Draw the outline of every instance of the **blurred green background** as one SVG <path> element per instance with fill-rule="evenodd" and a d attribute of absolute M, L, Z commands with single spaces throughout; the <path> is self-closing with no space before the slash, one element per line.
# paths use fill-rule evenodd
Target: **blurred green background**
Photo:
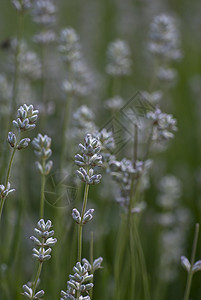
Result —
<path fill-rule="evenodd" d="M 69 26 L 75 28 L 80 37 L 84 54 L 89 64 L 100 76 L 103 81 L 99 94 L 94 95 L 94 99 L 84 99 L 73 104 L 73 110 L 81 104 L 88 104 L 95 114 L 97 126 L 101 128 L 108 120 L 109 114 L 104 109 L 104 101 L 111 96 L 111 85 L 110 78 L 105 74 L 106 54 L 108 43 L 117 38 L 126 40 L 130 44 L 133 62 L 132 75 L 123 81 L 121 92 L 125 102 L 139 90 L 148 90 L 152 79 L 152 65 L 146 51 L 150 23 L 155 15 L 162 13 L 169 13 L 177 18 L 181 35 L 181 46 L 184 58 L 173 66 L 178 72 L 177 84 L 165 94 L 162 105 L 163 110 L 173 114 L 178 121 L 178 132 L 166 151 L 153 155 L 155 167 L 151 179 L 151 187 L 145 194 L 147 209 L 141 218 L 140 229 L 140 236 L 144 250 L 150 284 L 152 299 L 156 300 L 154 296 L 155 284 L 162 275 L 157 272 L 158 250 L 158 229 L 154 220 L 157 209 L 156 201 L 157 189 L 157 182 L 162 175 L 173 174 L 181 180 L 182 188 L 181 206 L 189 210 L 191 217 L 186 235 L 186 241 L 183 255 L 190 257 L 195 224 L 201 222 L 201 98 L 201 4 L 200 0 L 188 1 L 147 1 L 118 0 L 108 1 L 88 0 L 76 1 L 56 0 L 57 11 L 56 31 L 59 36 L 60 29 Z M 40 194 L 40 179 L 34 166 L 35 157 L 31 146 L 23 156 L 23 160 L 19 164 L 19 158 L 15 166 L 11 181 L 17 183 L 17 192 L 8 201 L 0 231 L 3 244 L 0 260 L 1 268 L 0 299 L 21 299 L 22 285 L 32 278 L 34 263 L 30 255 L 32 246 L 29 237 L 33 232 L 34 225 L 38 219 L 38 205 Z M 95 257 L 101 256 L 104 258 L 103 269 L 97 272 L 95 279 L 94 299 L 113 299 L 114 291 L 114 263 L 115 243 L 120 222 L 121 211 L 114 199 L 109 199 L 111 184 L 104 180 L 100 186 L 91 188 L 89 200 L 96 212 L 93 223 L 88 225 L 85 234 L 84 252 L 87 257 L 89 243 L 88 234 L 92 229 L 95 235 L 94 248 Z M 75 244 L 75 227 L 71 220 L 71 205 L 59 210 L 46 203 L 46 218 L 54 219 L 59 216 L 62 220 L 61 225 L 57 224 L 55 230 L 55 235 L 58 240 L 57 249 L 50 262 L 44 264 L 41 280 L 41 285 L 46 293 L 45 299 L 59 299 L 59 293 L 61 289 L 66 289 L 66 282 L 76 259 Z M 56 91 L 54 97 L 56 107 L 55 114 L 48 119 L 43 132 L 51 133 L 54 165 L 53 175 L 59 170 L 60 141 L 60 131 L 62 124 L 62 114 L 63 100 L 59 91 L 60 87 L 60 74 L 55 78 L 50 79 L 55 82 Z M 0 0 L 0 41 L 1 45 L 6 41 L 15 37 L 17 28 L 17 14 L 9 0 Z M 178 276 L 173 283 L 167 284 L 165 291 L 161 296 L 160 300 L 175 299 L 182 299 L 186 281 L 186 273 L 179 265 L 178 270 Z M 39 54 L 39 49 L 32 43 L 32 37 L 38 30 L 37 25 L 33 23 L 28 12 L 24 18 L 23 37 Z M 201 274 L 197 273 L 194 277 L 190 299 L 201 300 Z M 1 74 L 8 72 L 7 65 L 10 50 L 1 46 L 0 52 L 0 62 Z M 3 150 L 3 142 L 7 133 L 1 118 L 1 154 Z M 76 200 L 80 209 L 83 191 L 83 187 L 78 186 Z M 20 211 L 23 202 L 23 208 L 19 223 L 18 216 L 9 214 L 9 205 L 16 212 Z M 196 259 L 201 259 L 201 235 L 199 237 Z M 126 291 L 130 288 L 127 282 L 127 277 L 122 275 L 122 281 Z M 124 149 L 117 155 L 120 160 L 128 152 Z M 76 152 L 76 145 L 69 144 L 73 156 Z M 40 91 L 40 87 L 36 84 L 35 88 Z M 67 163 L 72 164 L 71 156 Z M 38 91 L 38 103 L 41 95 Z M 71 173 L 71 180 L 75 176 Z M 160 90 L 160 85 L 155 87 Z M 35 136 L 36 132 L 30 135 Z"/>

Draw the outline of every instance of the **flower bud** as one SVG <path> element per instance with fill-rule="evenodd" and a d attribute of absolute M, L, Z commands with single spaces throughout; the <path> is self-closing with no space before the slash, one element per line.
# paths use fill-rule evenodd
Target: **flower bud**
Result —
<path fill-rule="evenodd" d="M 8 134 L 8 139 L 7 139 L 9 144 L 10 144 L 11 147 L 15 147 L 16 141 L 16 137 L 14 133 L 10 132 Z"/>
<path fill-rule="evenodd" d="M 20 141 L 17 146 L 17 149 L 20 150 L 25 148 L 28 147 L 30 140 L 29 138 L 25 138 L 21 140 Z"/>

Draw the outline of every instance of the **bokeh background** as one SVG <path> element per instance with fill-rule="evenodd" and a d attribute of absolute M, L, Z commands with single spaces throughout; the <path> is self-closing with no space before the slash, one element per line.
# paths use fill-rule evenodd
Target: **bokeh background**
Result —
<path fill-rule="evenodd" d="M 147 267 L 152 300 L 182 299 L 185 287 L 187 274 L 181 266 L 179 258 L 174 264 L 170 263 L 169 268 L 176 271 L 166 279 L 160 281 L 166 271 L 158 267 L 162 254 L 166 251 L 177 258 L 181 254 L 190 258 L 195 225 L 201 221 L 201 75 L 201 3 L 197 0 L 168 1 L 98 0 L 71 1 L 57 0 L 55 3 L 57 11 L 54 29 L 58 38 L 63 27 L 73 27 L 79 36 L 84 56 L 93 73 L 95 87 L 90 95 L 73 99 L 70 115 L 70 121 L 67 145 L 68 149 L 62 171 L 60 165 L 62 142 L 62 133 L 66 96 L 60 87 L 67 71 L 60 58 L 57 41 L 46 48 L 46 99 L 49 104 L 49 112 L 43 110 L 36 131 L 29 133 L 32 138 L 39 132 L 51 136 L 53 153 L 52 158 L 54 165 L 46 184 L 45 218 L 55 221 L 55 235 L 59 241 L 55 247 L 51 261 L 44 264 L 41 280 L 41 285 L 46 293 L 45 299 L 59 299 L 60 289 L 66 289 L 66 282 L 76 260 L 76 229 L 71 218 L 71 210 L 74 206 L 81 207 L 83 187 L 75 181 L 75 168 L 72 157 L 77 153 L 77 144 L 83 141 L 76 138 L 71 138 L 71 133 L 77 125 L 73 120 L 73 113 L 82 105 L 87 105 L 94 113 L 94 121 L 98 129 L 104 127 L 113 115 L 105 107 L 106 100 L 114 96 L 112 79 L 106 72 L 108 43 L 116 39 L 126 40 L 131 49 L 132 69 L 131 75 L 125 78 L 117 85 L 116 90 L 122 97 L 125 105 L 138 91 L 150 91 L 153 77 L 153 60 L 148 51 L 150 25 L 156 15 L 164 13 L 172 16 L 176 19 L 181 42 L 182 59 L 171 66 L 177 71 L 177 79 L 173 87 L 163 88 L 157 80 L 153 90 L 163 90 L 163 97 L 160 104 L 165 112 L 173 114 L 178 123 L 178 130 L 175 137 L 164 151 L 154 151 L 150 155 L 154 162 L 150 175 L 150 184 L 144 196 L 147 206 L 141 217 L 139 231 Z M 7 200 L 0 230 L 0 275 L 0 299 L 21 299 L 22 285 L 31 279 L 34 269 L 34 262 L 31 258 L 32 245 L 29 239 L 39 218 L 40 178 L 34 164 L 36 159 L 32 146 L 17 156 L 13 166 L 11 182 L 17 192 Z M 103 179 L 100 185 L 91 188 L 89 196 L 89 206 L 95 207 L 95 216 L 84 232 L 84 255 L 88 256 L 90 230 L 94 230 L 94 255 L 104 257 L 103 269 L 97 272 L 95 278 L 94 299 L 114 299 L 114 274 L 116 243 L 122 210 L 116 202 L 113 191 L 116 187 L 108 175 L 103 172 Z M 160 192 L 158 184 L 162 178 L 169 174 L 175 176 L 180 182 L 179 204 L 178 218 L 170 232 L 174 232 L 179 227 L 183 236 L 181 249 L 177 252 L 178 245 L 171 238 L 167 245 L 167 249 L 163 249 L 161 239 L 165 230 L 158 224 L 158 215 L 162 212 L 157 203 Z M 18 16 L 10 0 L 0 0 L 0 74 L 6 75 L 12 85 L 13 67 L 11 40 L 17 36 Z M 0 91 L 0 132 L 1 180 L 4 181 L 7 161 L 11 150 L 5 143 L 8 128 L 5 107 L 10 104 L 2 99 Z M 30 47 L 40 56 L 41 48 L 32 41 L 33 36 L 39 29 L 27 11 L 24 19 L 22 35 Z M 42 100 L 42 85 L 39 79 L 31 82 L 31 88 L 34 92 L 34 97 L 27 99 L 27 103 L 33 103 L 40 111 Z M 194 277 L 192 285 L 191 298 L 195 300 L 201 299 L 201 275 L 198 271 Z M 116 154 L 118 159 L 132 156 L 129 143 Z M 126 275 L 122 273 L 122 284 L 127 292 L 130 288 L 129 269 Z M 196 259 L 201 259 L 201 236 L 199 236 Z M 156 295 L 159 285 L 163 286 L 160 297 Z M 81 128 L 77 127 L 80 131 L 80 136 L 85 136 Z M 139 294 L 136 299 L 143 300 L 143 295 Z M 125 255 L 125 264 L 129 263 L 127 255 Z M 140 270 L 136 270 L 136 274 L 140 277 Z M 124 119 L 125 129 L 129 126 Z M 26 100 L 18 99 L 19 104 Z"/>

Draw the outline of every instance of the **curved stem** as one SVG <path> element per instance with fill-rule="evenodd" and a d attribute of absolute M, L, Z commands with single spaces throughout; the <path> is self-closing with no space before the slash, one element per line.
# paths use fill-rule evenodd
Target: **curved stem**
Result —
<path fill-rule="evenodd" d="M 12 166 L 15 153 L 17 149 L 18 148 L 13 148 L 13 150 L 10 160 L 7 173 L 5 185 L 5 189 L 9 188 L 8 187 L 9 180 Z M 4 205 L 6 198 L 6 196 L 5 196 L 1 199 L 0 206 L 0 221 L 1 219 L 2 213 Z"/>
<path fill-rule="evenodd" d="M 21 47 L 22 34 L 23 24 L 23 12 L 18 12 L 18 23 L 17 42 L 15 54 L 14 63 L 14 78 L 12 90 L 12 96 L 10 108 L 10 116 L 8 116 L 8 120 L 7 131 L 10 131 L 10 129 L 12 122 L 12 118 L 15 113 L 17 104 L 17 98 L 18 90 L 17 92 L 18 87 L 19 77 L 19 69 L 20 65 L 19 62 L 19 58 Z M 4 160 L 2 164 L 2 168 L 1 169 L 3 174 L 3 171 L 5 167 L 5 163 L 7 160 L 7 156 L 6 145 L 7 141 L 5 141 L 3 150 L 3 154 Z M 0 220 L 2 211 L 1 210 L 4 208 L 1 208 L 0 209 Z M 4 203 L 1 203 L 1 206 L 3 207 Z"/>
<path fill-rule="evenodd" d="M 192 250 L 191 259 L 191 265 L 188 275 L 186 287 L 184 296 L 183 300 L 188 300 L 189 298 L 191 286 L 193 274 L 193 270 L 192 269 L 194 264 L 196 251 L 198 239 L 199 231 L 199 224 L 197 223 L 196 225 L 194 238 Z"/>

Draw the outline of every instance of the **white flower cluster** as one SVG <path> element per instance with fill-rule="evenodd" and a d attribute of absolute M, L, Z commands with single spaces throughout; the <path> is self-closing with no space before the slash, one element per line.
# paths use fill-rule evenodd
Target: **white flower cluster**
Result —
<path fill-rule="evenodd" d="M 15 191 L 15 189 L 11 189 L 10 186 L 10 184 L 9 181 L 6 188 L 2 183 L 0 186 L 0 197 L 1 199 L 5 198 L 11 193 Z"/>
<path fill-rule="evenodd" d="M 57 243 L 57 239 L 52 237 L 54 235 L 54 231 L 50 230 L 52 226 L 52 222 L 49 220 L 45 223 L 44 219 L 40 219 L 37 224 L 37 226 L 34 230 L 37 237 L 33 236 L 29 237 L 38 248 L 33 248 L 33 256 L 35 259 L 39 261 L 41 268 L 43 262 L 48 260 L 52 257 L 51 256 L 50 254 L 52 250 L 51 247 L 52 247 Z M 23 286 L 24 293 L 23 294 L 26 298 L 31 299 L 39 299 L 44 295 L 44 291 L 42 290 L 36 292 L 37 281 L 40 279 L 38 277 L 36 282 L 32 282 L 24 285 Z"/>
<path fill-rule="evenodd" d="M 126 41 L 120 40 L 115 40 L 115 41 L 109 44 L 107 52 L 108 63 L 106 67 L 106 70 L 109 75 L 116 76 L 123 76 L 130 75 L 131 73 L 131 65 L 130 50 L 128 45 Z"/>
<path fill-rule="evenodd" d="M 46 162 L 50 157 L 52 155 L 51 144 L 51 138 L 46 135 L 44 135 L 44 136 L 39 133 L 37 137 L 33 139 L 32 144 L 35 149 L 35 152 L 36 156 L 40 159 L 40 163 L 39 161 L 36 162 L 36 166 L 40 173 L 44 175 L 48 175 L 50 173 L 53 163 L 51 160 L 47 162 Z"/>
<path fill-rule="evenodd" d="M 124 101 L 123 98 L 117 95 L 113 97 L 108 99 L 105 103 L 105 107 L 109 110 L 114 111 L 112 112 L 119 111 L 123 106 Z"/>
<path fill-rule="evenodd" d="M 34 52 L 29 50 L 29 49 L 26 43 L 23 40 L 20 45 L 20 51 L 18 56 L 19 70 L 21 76 L 26 79 L 27 78 L 29 78 L 31 80 L 36 80 L 41 78 L 41 64 L 37 54 Z"/>
<path fill-rule="evenodd" d="M 89 293 L 87 292 L 93 288 L 93 283 L 88 282 L 93 279 L 93 274 L 89 274 L 88 271 L 88 264 L 84 262 L 83 266 L 80 262 L 77 262 L 73 269 L 74 273 L 74 275 L 69 275 L 69 279 L 70 279 L 67 283 L 67 291 L 61 291 L 61 296 L 62 296 L 61 300 L 67 299 L 76 300 L 76 295 L 79 291 L 82 295 L 87 293 Z M 86 300 L 90 300 L 90 298 L 87 294 L 86 296 L 80 296 L 79 299 Z"/>
<path fill-rule="evenodd" d="M 152 24 L 151 23 L 150 31 L 149 36 L 150 34 L 150 41 L 148 47 L 149 51 L 154 55 L 160 59 L 164 61 L 166 61 L 179 60 L 182 56 L 180 48 L 180 39 L 178 29 L 177 31 L 176 20 L 172 17 L 166 14 L 162 14 L 155 17 Z"/>
<path fill-rule="evenodd" d="M 99 139 L 94 137 L 90 134 L 86 134 L 84 141 L 84 145 L 80 144 L 79 145 L 80 150 L 82 154 L 76 154 L 75 157 L 75 161 L 76 165 L 80 166 L 81 168 L 75 172 L 80 179 L 88 184 L 97 184 L 100 182 L 101 178 L 101 174 L 94 174 L 95 168 L 100 167 L 102 164 L 102 156 L 99 154 L 101 149 Z"/>
<path fill-rule="evenodd" d="M 17 11 L 21 12 L 30 8 L 31 6 L 31 0 L 12 0 L 12 3 Z"/>
<path fill-rule="evenodd" d="M 56 8 L 53 0 L 34 0 L 32 5 L 32 9 L 31 11 L 33 18 L 34 22 L 35 22 L 43 26 L 48 26 L 53 24 L 56 20 L 55 18 Z"/>
<path fill-rule="evenodd" d="M 90 300 L 90 296 L 88 295 L 88 291 L 93 288 L 93 284 L 89 282 L 93 278 L 93 274 L 90 274 L 101 268 L 101 264 L 104 258 L 100 257 L 93 261 L 93 262 L 92 266 L 86 258 L 82 258 L 82 264 L 78 261 L 73 269 L 74 273 L 74 275 L 70 275 L 69 278 L 70 279 L 67 283 L 67 291 L 61 291 L 62 300 L 66 299 L 73 300 L 77 299 L 76 297 L 76 293 L 80 291 L 81 297 L 80 295 L 79 300 Z"/>
<path fill-rule="evenodd" d="M 162 274 L 161 279 L 164 281 L 170 282 L 174 281 L 178 274 L 178 267 L 179 259 L 183 251 L 186 233 L 190 217 L 188 210 L 180 206 L 179 199 L 182 193 L 181 187 L 181 183 L 179 179 L 172 175 L 167 175 L 160 180 L 159 185 L 159 194 L 157 200 L 157 202 L 161 211 L 157 213 L 157 222 L 160 226 L 160 231 L 159 242 L 161 249 L 161 253 L 159 269 L 160 274 Z"/>
<path fill-rule="evenodd" d="M 117 202 L 122 206 L 126 213 L 127 211 L 128 213 L 130 202 L 130 193 L 132 180 L 135 179 L 143 178 L 150 166 L 150 160 L 144 161 L 146 162 L 138 161 L 137 160 L 136 165 L 134 168 L 132 161 L 129 160 L 125 158 L 120 161 L 115 160 L 111 160 L 109 163 L 110 168 L 109 172 L 114 181 L 118 184 L 119 190 L 119 195 L 116 199 Z M 144 203 L 138 203 L 137 208 L 136 207 L 132 207 L 132 212 L 134 213 L 138 213 L 142 211 L 144 207 Z"/>
<path fill-rule="evenodd" d="M 56 35 L 54 31 L 50 27 L 55 23 L 56 19 L 56 7 L 54 3 L 54 0 L 34 0 L 32 3 L 32 7 L 31 12 L 33 19 L 35 23 L 39 24 L 42 29 L 41 32 L 40 32 L 33 37 L 34 42 L 38 43 L 39 44 L 48 44 L 56 41 Z"/>
<path fill-rule="evenodd" d="M 153 127 L 153 132 L 152 139 L 155 141 L 169 140 L 170 139 L 174 137 L 174 136 L 173 132 L 177 131 L 177 125 L 176 127 L 177 122 L 176 121 L 171 114 L 162 113 L 160 109 L 159 108 L 155 108 L 157 109 L 153 112 L 148 112 L 147 114 L 147 118 L 152 121 Z"/>
<path fill-rule="evenodd" d="M 170 67 L 171 62 L 180 60 L 182 58 L 182 54 L 180 48 L 180 39 L 179 32 L 177 27 L 176 20 L 172 17 L 166 14 L 156 15 L 150 27 L 149 37 L 150 39 L 148 45 L 148 50 L 158 62 L 157 64 L 157 68 L 156 72 L 157 76 L 161 83 L 170 86 L 176 82 L 177 74 L 176 70 L 175 70 Z"/>
<path fill-rule="evenodd" d="M 83 57 L 80 44 L 78 35 L 74 29 L 70 27 L 61 30 L 59 45 L 58 49 L 62 56 L 63 61 L 67 64 L 69 73 L 68 75 L 68 79 L 63 81 L 62 86 L 63 90 L 67 95 L 71 94 L 81 96 L 86 96 L 93 90 L 94 86 L 94 80 L 92 75 L 88 68 L 88 67 Z"/>
<path fill-rule="evenodd" d="M 13 121 L 13 126 L 20 132 L 28 131 L 34 129 L 36 125 L 37 124 L 35 124 L 38 118 L 38 115 L 39 111 L 34 109 L 33 105 L 27 105 L 25 104 L 19 108 L 17 112 L 17 119 Z M 30 139 L 28 138 L 24 138 L 19 141 L 17 141 L 17 137 L 16 136 L 13 132 L 9 132 L 7 140 L 10 146 L 15 149 L 20 150 L 25 148 L 29 145 Z"/>
<path fill-rule="evenodd" d="M 37 226 L 34 230 L 37 237 L 33 236 L 30 237 L 30 238 L 37 247 L 39 247 L 39 249 L 33 248 L 33 257 L 37 259 L 39 262 L 43 262 L 50 259 L 51 257 L 50 252 L 51 254 L 52 249 L 50 248 L 52 247 L 56 244 L 57 240 L 56 238 L 52 238 L 52 237 L 54 234 L 54 230 L 50 230 L 51 226 L 52 228 L 52 223 L 49 219 L 45 224 L 45 222 L 42 218 L 37 224 Z"/>

